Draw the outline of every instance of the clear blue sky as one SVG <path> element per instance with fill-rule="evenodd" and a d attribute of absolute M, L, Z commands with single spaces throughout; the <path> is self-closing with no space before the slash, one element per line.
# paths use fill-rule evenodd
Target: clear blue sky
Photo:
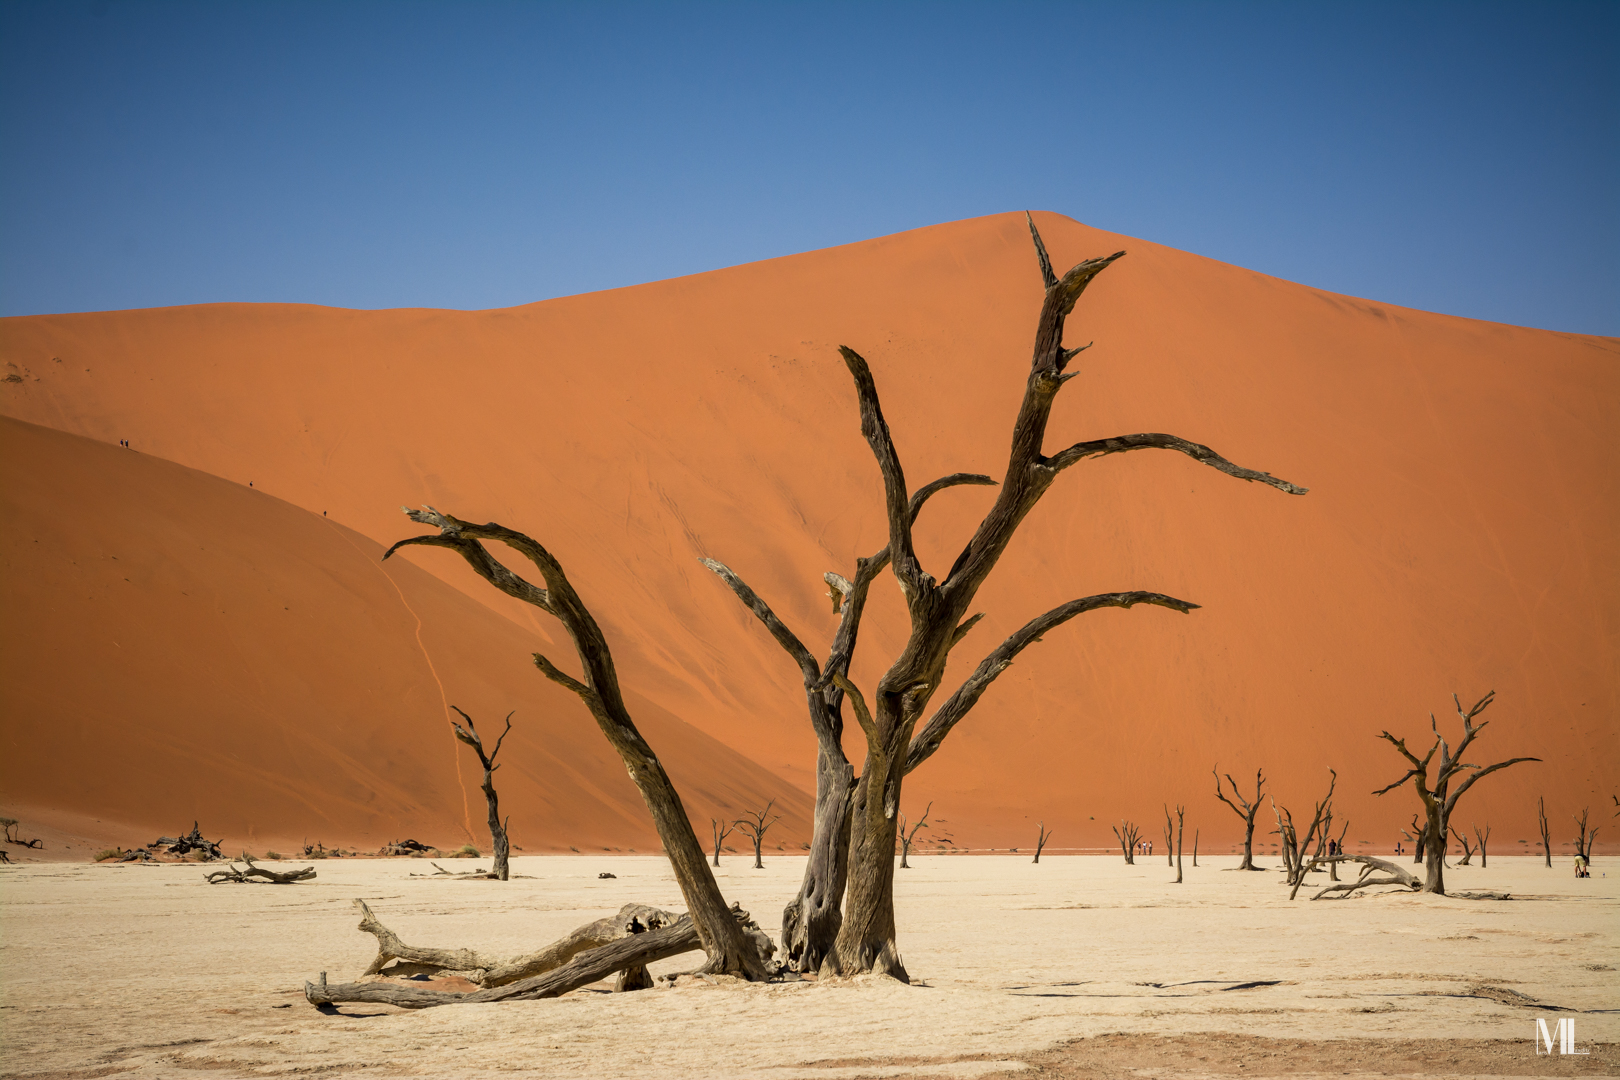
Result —
<path fill-rule="evenodd" d="M 496 307 L 686 274 L 988 213 L 1037 208 L 1331 290 L 1459 315 L 1587 333 L 1620 334 L 1620 3 L 1002 3 L 722 4 L 6 2 L 0 12 L 0 315 L 226 301 L 294 301 L 354 307 Z"/>

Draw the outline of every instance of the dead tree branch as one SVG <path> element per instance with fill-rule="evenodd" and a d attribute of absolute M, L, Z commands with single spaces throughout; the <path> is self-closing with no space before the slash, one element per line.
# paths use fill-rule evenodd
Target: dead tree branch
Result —
<path fill-rule="evenodd" d="M 909 868 L 909 853 L 913 845 L 916 834 L 922 829 L 927 827 L 926 821 L 932 806 L 931 800 L 925 809 L 924 813 L 913 826 L 908 829 L 904 815 L 902 813 L 898 834 L 902 846 L 900 868 Z"/>
<path fill-rule="evenodd" d="M 234 883 L 249 883 L 288 884 L 316 878 L 316 870 L 312 866 L 284 872 L 271 871 L 258 866 L 245 851 L 239 858 L 248 865 L 246 869 L 240 869 L 233 863 L 227 869 L 210 872 L 206 876 L 207 883 L 214 884 L 227 882 Z"/>
<path fill-rule="evenodd" d="M 713 836 L 713 866 L 717 868 L 721 866 L 720 859 L 724 839 L 732 832 L 736 830 L 737 826 L 736 822 L 722 822 L 717 819 L 711 818 L 711 824 Z"/>
<path fill-rule="evenodd" d="M 477 525 L 427 507 L 419 511 L 404 511 L 412 520 L 438 528 L 438 533 L 403 540 L 389 548 L 383 559 L 409 544 L 442 547 L 455 551 L 484 579 L 500 590 L 556 616 L 573 642 L 584 679 L 574 679 L 537 652 L 533 660 L 544 675 L 578 695 L 611 745 L 617 751 L 648 806 L 713 971 L 759 978 L 765 974 L 764 960 L 742 930 L 721 895 L 681 800 L 661 761 L 636 726 L 623 699 L 611 651 L 601 629 L 554 556 L 534 539 L 495 523 Z M 539 571 L 547 587 L 534 586 L 498 562 L 485 547 L 485 540 L 503 543 L 528 559 Z"/>
<path fill-rule="evenodd" d="M 774 803 L 773 798 L 762 811 L 750 812 L 742 819 L 736 820 L 735 825 L 753 841 L 755 859 L 754 868 L 763 870 L 762 855 L 762 846 L 763 838 L 771 825 L 780 820 L 780 816 L 766 820 Z"/>
<path fill-rule="evenodd" d="M 1123 820 L 1121 825 L 1112 827 L 1115 834 L 1122 846 L 1125 862 L 1134 866 L 1134 856 L 1140 840 L 1140 832 L 1137 825 L 1127 820 Z"/>
<path fill-rule="evenodd" d="M 1423 881 L 1396 865 L 1381 859 L 1363 855 L 1340 855 L 1313 861 L 1313 865 L 1318 862 L 1354 862 L 1362 864 L 1363 868 L 1357 881 L 1333 883 L 1312 896 L 1312 900 L 1320 899 L 1335 892 L 1346 896 L 1360 889 L 1388 885 L 1400 886 L 1413 891 L 1421 890 Z M 1375 870 L 1382 871 L 1387 875 L 1379 879 L 1371 876 Z"/>
<path fill-rule="evenodd" d="M 1039 830 L 1036 850 L 1032 861 L 1035 865 L 1039 863 L 1041 853 L 1053 835 L 1047 832 L 1044 827 L 1044 821 L 1040 821 L 1038 825 Z"/>
<path fill-rule="evenodd" d="M 1263 869 L 1254 865 L 1252 855 L 1252 840 L 1256 815 L 1260 807 L 1264 782 L 1263 770 L 1256 769 L 1256 793 L 1252 802 L 1244 798 L 1239 791 L 1237 784 L 1228 773 L 1225 780 L 1232 787 L 1232 798 L 1228 798 L 1223 792 L 1221 777 L 1216 769 L 1211 769 L 1217 781 L 1216 795 L 1219 800 L 1227 804 L 1245 823 L 1244 854 L 1238 870 L 1256 870 Z"/>

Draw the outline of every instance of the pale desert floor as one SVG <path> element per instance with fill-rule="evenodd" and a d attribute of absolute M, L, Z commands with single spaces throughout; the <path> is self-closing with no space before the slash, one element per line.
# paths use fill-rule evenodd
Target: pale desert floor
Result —
<path fill-rule="evenodd" d="M 915 985 L 878 978 L 764 985 L 706 983 L 617 995 L 589 988 L 561 999 L 403 1011 L 361 1004 L 326 1015 L 304 1002 L 302 982 L 325 970 L 334 982 L 357 977 L 375 952 L 349 901 L 360 896 L 408 942 L 519 954 L 634 900 L 679 909 L 679 892 L 660 857 L 518 857 L 511 883 L 409 877 L 429 869 L 424 860 L 320 861 L 316 882 L 284 887 L 204 884 L 201 865 L 32 865 L 0 868 L 0 1028 L 6 1077 L 329 1075 L 792 1078 L 1043 1076 L 1614 1075 L 1620 1029 L 1620 860 L 1601 858 L 1588 881 L 1530 858 L 1496 858 L 1489 869 L 1459 868 L 1447 876 L 1450 888 L 1508 890 L 1510 902 L 1390 895 L 1290 904 L 1277 873 L 1222 872 L 1235 858 L 1206 856 L 1179 887 L 1159 856 L 1129 867 L 1118 857 L 920 857 L 897 875 L 900 946 Z M 773 933 L 802 872 L 802 858 L 776 856 L 756 871 L 743 856 L 725 857 L 720 886 Z M 1535 1057 L 1531 1041 L 1535 1018 L 1575 1018 L 1581 1058 Z M 681 970 L 701 959 L 694 953 L 654 970 Z"/>

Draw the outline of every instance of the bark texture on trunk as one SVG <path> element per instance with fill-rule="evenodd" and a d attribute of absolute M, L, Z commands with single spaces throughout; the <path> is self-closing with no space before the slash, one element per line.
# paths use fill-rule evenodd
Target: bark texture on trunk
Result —
<path fill-rule="evenodd" d="M 458 552 L 473 569 L 498 589 L 556 616 L 570 637 L 582 669 L 583 681 L 567 674 L 538 652 L 532 658 L 543 675 L 579 696 L 609 742 L 619 754 L 648 807 L 684 897 L 712 971 L 758 979 L 767 975 L 763 960 L 726 905 L 678 793 L 659 758 L 636 727 L 623 698 L 610 648 L 600 628 L 554 556 L 534 539 L 494 523 L 477 525 L 428 508 L 404 511 L 412 520 L 439 528 L 439 533 L 402 540 L 388 550 L 385 559 L 405 545 L 444 547 Z M 504 566 L 487 551 L 484 541 L 500 541 L 530 560 L 543 576 L 545 588 L 534 586 Z"/>
<path fill-rule="evenodd" d="M 1421 759 L 1408 749 L 1404 740 L 1395 738 L 1386 729 L 1380 737 L 1391 743 L 1412 767 L 1398 780 L 1372 794 L 1382 795 L 1411 781 L 1421 801 L 1425 820 L 1420 838 L 1426 877 L 1421 892 L 1445 895 L 1444 860 L 1450 816 L 1461 796 L 1478 780 L 1491 773 L 1518 763 L 1540 761 L 1532 757 L 1514 758 L 1482 768 L 1462 761 L 1464 752 L 1489 722 L 1473 723 L 1474 719 L 1493 703 L 1495 691 L 1491 691 L 1465 711 L 1457 695 L 1453 694 L 1455 708 L 1463 724 L 1464 734 L 1454 752 L 1439 734 L 1437 720 L 1430 713 L 1434 742 Z M 1431 786 L 1429 769 L 1438 752 L 1440 765 Z"/>

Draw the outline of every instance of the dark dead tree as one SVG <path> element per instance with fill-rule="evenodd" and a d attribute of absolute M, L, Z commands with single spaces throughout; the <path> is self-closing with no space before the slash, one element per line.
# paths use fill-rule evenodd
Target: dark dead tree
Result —
<path fill-rule="evenodd" d="M 1453 825 L 1450 829 L 1451 834 L 1463 851 L 1463 857 L 1455 864 L 1459 867 L 1470 864 L 1473 853 L 1473 849 L 1466 836 L 1457 832 Z"/>
<path fill-rule="evenodd" d="M 1172 816 L 1167 803 L 1164 807 L 1165 818 L 1164 831 L 1166 846 L 1167 867 L 1175 867 L 1175 854 L 1174 833 Z"/>
<path fill-rule="evenodd" d="M 402 547 L 416 545 L 448 548 L 460 555 L 480 576 L 501 591 L 557 617 L 570 637 L 584 676 L 577 680 L 539 653 L 533 654 L 534 665 L 549 679 L 576 694 L 595 719 L 600 730 L 620 756 L 649 809 L 707 957 L 705 970 L 757 979 L 766 975 L 765 962 L 754 943 L 748 938 L 722 896 L 677 791 L 656 754 L 638 730 L 625 703 L 608 643 L 600 628 L 554 556 L 534 539 L 497 524 L 475 525 L 430 508 L 405 512 L 412 520 L 438 528 L 439 532 L 397 542 L 383 557 L 387 558 Z M 484 545 L 485 540 L 503 543 L 528 559 L 541 574 L 544 588 L 531 584 L 499 562 Z"/>
<path fill-rule="evenodd" d="M 1195 829 L 1195 838 L 1193 850 L 1193 861 L 1192 865 L 1196 868 L 1198 865 L 1198 852 L 1199 830 Z"/>
<path fill-rule="evenodd" d="M 1492 829 L 1488 822 L 1483 831 L 1476 825 L 1472 826 L 1477 840 L 1477 849 L 1480 854 L 1481 861 L 1480 865 L 1482 869 L 1488 868 L 1487 842 Z"/>
<path fill-rule="evenodd" d="M 763 839 L 770 826 L 780 820 L 780 815 L 766 820 L 774 803 L 773 798 L 764 809 L 756 812 L 748 812 L 745 817 L 734 822 L 736 826 L 753 841 L 755 861 L 754 868 L 763 869 L 762 854 Z"/>
<path fill-rule="evenodd" d="M 1411 780 L 1422 804 L 1425 821 L 1422 834 L 1426 841 L 1425 863 L 1426 875 L 1422 892 L 1444 896 L 1444 856 L 1450 816 L 1458 801 L 1471 786 L 1484 776 L 1517 763 L 1542 760 L 1534 757 L 1513 758 L 1484 768 L 1462 761 L 1463 755 L 1488 722 L 1473 722 L 1495 700 L 1493 690 L 1465 711 L 1457 695 L 1453 695 L 1455 708 L 1463 723 L 1464 733 L 1454 753 L 1438 731 L 1437 721 L 1431 712 L 1431 726 L 1435 742 L 1421 759 L 1407 748 L 1404 740 L 1396 738 L 1386 731 L 1379 736 L 1392 744 L 1412 766 L 1399 780 L 1373 793 L 1380 796 Z M 1438 769 L 1431 785 L 1428 771 L 1439 753 Z"/>
<path fill-rule="evenodd" d="M 484 770 L 481 788 L 486 797 L 489 829 L 491 834 L 494 863 L 491 874 L 495 880 L 509 881 L 509 838 L 508 831 L 509 817 L 503 821 L 499 813 L 498 798 L 493 783 L 493 772 L 499 768 L 495 758 L 511 728 L 510 711 L 505 719 L 505 727 L 492 751 L 486 752 L 473 720 L 467 713 L 452 705 L 453 709 L 466 721 L 466 729 L 452 721 L 456 738 L 474 750 Z"/>
<path fill-rule="evenodd" d="M 1349 820 L 1345 819 L 1335 845 L 1336 850 L 1329 853 L 1341 856 L 1345 854 L 1344 841 L 1348 831 Z M 1337 873 L 1338 862 L 1329 863 L 1330 879 L 1335 882 L 1339 880 Z"/>
<path fill-rule="evenodd" d="M 1546 868 L 1552 868 L 1549 824 L 1545 813 L 1544 797 L 1538 797 L 1538 809 L 1539 827 L 1545 859 Z"/>
<path fill-rule="evenodd" d="M 869 558 L 857 558 L 852 579 L 831 571 L 824 574 L 833 613 L 840 618 L 824 665 L 819 664 L 798 636 L 786 626 L 764 600 L 726 564 L 705 557 L 699 561 L 723 580 L 800 669 L 811 726 L 818 742 L 816 799 L 810 851 L 799 891 L 784 911 L 782 926 L 784 964 L 797 971 L 837 973 L 835 943 L 842 924 L 842 905 L 847 881 L 851 801 L 855 786 L 854 769 L 842 748 L 844 690 L 832 677 L 846 674 L 856 646 L 870 588 L 891 561 L 887 545 Z M 990 476 L 958 472 L 927 484 L 909 497 L 908 515 L 913 523 L 927 501 L 936 493 L 955 486 L 996 484 Z"/>
<path fill-rule="evenodd" d="M 1304 835 L 1300 836 L 1289 811 L 1285 808 L 1279 808 L 1273 798 L 1274 811 L 1278 816 L 1280 846 L 1285 863 L 1287 883 L 1291 886 L 1290 899 L 1294 897 L 1306 876 L 1324 856 L 1327 829 L 1332 817 L 1331 805 L 1336 782 L 1336 771 L 1330 769 L 1330 785 L 1324 798 L 1315 805 L 1312 819 Z"/>
<path fill-rule="evenodd" d="M 210 872 L 205 876 L 209 884 L 230 883 L 292 884 L 301 881 L 314 879 L 318 874 L 313 866 L 281 872 L 273 871 L 260 867 L 244 852 L 239 859 L 246 864 L 247 869 L 239 869 L 234 862 L 226 869 Z"/>
<path fill-rule="evenodd" d="M 713 835 L 713 866 L 717 868 L 721 866 L 720 859 L 724 839 L 737 828 L 736 822 L 722 822 L 717 819 L 711 818 L 711 823 Z"/>
<path fill-rule="evenodd" d="M 4 838 L 7 843 L 31 849 L 42 849 L 43 845 L 41 840 L 37 838 L 24 840 L 16 832 L 19 823 L 16 819 L 7 817 L 0 817 L 0 824 L 4 829 Z"/>
<path fill-rule="evenodd" d="M 900 868 L 909 868 L 909 853 L 914 842 L 916 834 L 922 829 L 927 827 L 926 822 L 928 815 L 931 810 L 931 800 L 924 813 L 908 830 L 903 813 L 898 831 L 901 847 L 901 857 Z"/>
<path fill-rule="evenodd" d="M 1044 820 L 1038 824 L 1039 831 L 1036 850 L 1032 862 L 1038 864 L 1042 851 L 1051 838 L 1052 834 L 1047 832 L 1044 827 Z"/>
<path fill-rule="evenodd" d="M 1264 783 L 1263 770 L 1256 769 L 1256 793 L 1251 803 L 1240 794 L 1237 784 L 1228 773 L 1225 780 L 1232 787 L 1232 797 L 1228 798 L 1223 792 L 1221 777 L 1218 771 L 1212 770 L 1217 781 L 1216 797 L 1228 805 L 1245 823 L 1245 834 L 1242 860 L 1237 870 L 1256 870 L 1263 869 L 1253 865 L 1252 842 L 1256 815 L 1260 807 Z"/>
<path fill-rule="evenodd" d="M 1025 395 L 1013 428 L 1008 467 L 994 504 L 942 580 L 923 570 L 913 542 L 913 500 L 866 360 L 848 346 L 839 348 L 857 388 L 862 433 L 873 453 L 884 482 L 889 564 L 906 602 L 910 631 L 905 647 L 878 682 L 870 707 L 843 668 L 832 664 L 822 677 L 844 690 L 867 740 L 866 762 L 851 799 L 848 874 L 843 915 L 836 946 L 838 967 L 850 974 L 875 971 L 907 978 L 895 947 L 892 879 L 902 778 L 931 755 L 1016 655 L 1044 632 L 1085 611 L 1147 603 L 1187 613 L 1196 606 L 1155 592 L 1110 593 L 1074 601 L 1032 621 L 992 652 L 925 724 L 921 720 L 941 683 L 950 651 L 978 620 L 968 615 L 978 592 L 1028 514 L 1062 471 L 1086 459 L 1143 449 L 1172 449 L 1235 477 L 1302 494 L 1305 490 L 1264 473 L 1234 465 L 1208 448 L 1168 434 L 1138 434 L 1081 442 L 1048 456 L 1043 450 L 1048 419 L 1059 388 L 1073 376 L 1063 371 L 1080 349 L 1062 346 L 1064 323 L 1090 281 L 1124 253 L 1082 262 L 1058 278 L 1031 219 L 1030 226 L 1045 289 Z"/>
<path fill-rule="evenodd" d="M 1589 827 L 1589 807 L 1585 807 L 1578 817 L 1572 815 L 1572 819 L 1577 823 L 1579 831 L 1575 840 L 1576 854 L 1585 859 L 1589 865 L 1591 861 L 1592 849 L 1599 827 L 1595 826 Z"/>
<path fill-rule="evenodd" d="M 1176 871 L 1176 878 L 1175 883 L 1183 883 L 1182 852 L 1182 841 L 1184 833 L 1184 823 L 1185 805 L 1178 804 L 1175 810 L 1176 820 L 1176 826 L 1174 864 Z"/>
<path fill-rule="evenodd" d="M 1404 836 L 1413 842 L 1413 863 L 1424 863 L 1427 837 L 1427 826 L 1418 822 L 1418 815 L 1414 813 L 1413 818 L 1408 830 L 1402 830 Z"/>
<path fill-rule="evenodd" d="M 1134 858 L 1140 835 L 1138 827 L 1134 823 L 1127 821 L 1122 821 L 1122 826 L 1112 826 L 1114 831 L 1122 846 L 1125 862 L 1130 865 L 1134 865 Z"/>

